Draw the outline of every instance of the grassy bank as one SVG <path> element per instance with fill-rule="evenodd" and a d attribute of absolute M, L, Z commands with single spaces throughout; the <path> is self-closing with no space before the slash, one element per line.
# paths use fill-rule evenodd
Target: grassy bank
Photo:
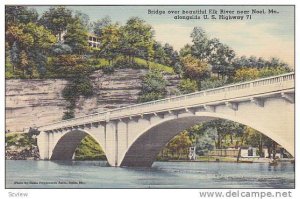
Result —
<path fill-rule="evenodd" d="M 165 65 L 150 61 L 147 62 L 146 60 L 139 58 L 134 58 L 134 64 L 130 63 L 123 58 L 121 57 L 120 57 L 116 59 L 113 64 L 110 64 L 108 60 L 101 58 L 91 58 L 89 61 L 93 68 L 93 70 L 96 70 L 103 69 L 109 66 L 116 69 L 119 68 L 127 68 L 146 69 L 151 69 L 156 70 L 170 74 L 175 74 L 174 69 L 170 66 Z"/>
<path fill-rule="evenodd" d="M 5 135 L 6 143 L 6 147 L 17 147 L 15 148 L 27 147 L 36 146 L 36 140 L 32 138 L 26 133 L 9 133 Z"/>
<path fill-rule="evenodd" d="M 104 152 L 98 143 L 90 136 L 86 136 L 81 142 L 78 146 L 75 152 L 75 160 L 106 160 L 106 156 L 105 156 Z"/>
<path fill-rule="evenodd" d="M 223 162 L 236 162 L 237 158 L 233 157 L 220 157 L 212 156 L 214 157 L 210 156 L 198 156 L 197 159 L 197 161 L 210 162 L 218 162 L 216 161 Z"/>

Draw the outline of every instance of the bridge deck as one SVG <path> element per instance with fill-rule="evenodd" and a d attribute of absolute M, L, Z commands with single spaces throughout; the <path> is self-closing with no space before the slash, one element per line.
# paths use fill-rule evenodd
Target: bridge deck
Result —
<path fill-rule="evenodd" d="M 46 131 L 53 130 L 75 126 L 97 123 L 97 122 L 106 121 L 131 117 L 138 115 L 156 114 L 162 112 L 183 109 L 188 109 L 190 108 L 212 106 L 224 103 L 236 103 L 254 98 L 265 97 L 286 93 L 294 93 L 294 83 L 295 73 L 288 73 L 286 74 L 250 81 L 221 87 L 173 97 L 163 99 L 119 108 L 90 115 L 79 117 L 50 124 L 38 127 L 39 131 Z"/>

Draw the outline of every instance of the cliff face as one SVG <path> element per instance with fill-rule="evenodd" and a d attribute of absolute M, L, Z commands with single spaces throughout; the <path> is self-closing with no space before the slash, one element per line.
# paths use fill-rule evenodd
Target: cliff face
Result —
<path fill-rule="evenodd" d="M 21 131 L 25 128 L 47 124 L 61 120 L 65 109 L 66 102 L 63 98 L 61 92 L 68 82 L 66 80 L 56 79 L 50 80 L 6 80 L 6 129 L 12 131 Z M 94 113 L 105 110 L 129 105 L 137 103 L 138 94 L 141 88 L 142 77 L 148 72 L 144 69 L 118 69 L 112 74 L 104 74 L 100 71 L 96 72 L 90 77 L 93 83 L 94 91 L 94 95 L 92 98 L 86 99 L 81 98 L 78 102 L 75 117 Z M 167 87 L 169 95 L 175 90 L 179 80 L 178 76 L 174 75 L 165 75 L 165 77 L 169 83 Z"/>

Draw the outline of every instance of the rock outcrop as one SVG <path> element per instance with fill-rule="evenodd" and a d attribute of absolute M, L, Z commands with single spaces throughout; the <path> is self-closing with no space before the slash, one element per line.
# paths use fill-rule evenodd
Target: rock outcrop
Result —
<path fill-rule="evenodd" d="M 22 131 L 27 128 L 35 126 L 39 126 L 53 122 L 60 121 L 65 111 L 66 102 L 63 98 L 61 92 L 68 82 L 66 80 L 58 79 L 48 79 L 46 80 L 6 80 L 6 129 L 12 131 Z M 105 74 L 101 71 L 96 72 L 90 76 L 93 83 L 94 91 L 94 96 L 88 99 L 81 98 L 78 102 L 76 112 L 76 117 L 115 108 L 137 103 L 138 95 L 141 88 L 142 77 L 148 72 L 144 69 L 118 69 L 112 74 Z M 180 78 L 176 75 L 165 75 L 165 77 L 168 82 L 167 90 L 169 96 L 175 93 L 176 87 Z"/>
<path fill-rule="evenodd" d="M 7 160 L 39 160 L 40 157 L 38 147 L 36 146 L 32 146 L 20 148 L 14 147 L 10 146 L 12 147 L 7 147 L 5 151 L 5 156 Z"/>

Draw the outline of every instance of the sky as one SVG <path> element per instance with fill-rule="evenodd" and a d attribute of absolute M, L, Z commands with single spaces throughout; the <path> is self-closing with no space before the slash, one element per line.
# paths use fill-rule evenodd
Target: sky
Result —
<path fill-rule="evenodd" d="M 192 42 L 190 35 L 194 27 L 198 26 L 203 28 L 206 32 L 209 38 L 218 38 L 222 43 L 226 44 L 235 50 L 237 56 L 250 56 L 263 57 L 266 59 L 273 57 L 277 57 L 287 63 L 294 69 L 294 6 L 66 6 L 73 11 L 77 10 L 89 15 L 91 21 L 95 21 L 109 15 L 112 20 L 124 24 L 130 17 L 137 16 L 143 19 L 152 26 L 155 32 L 155 37 L 159 42 L 171 44 L 176 50 L 180 50 L 185 44 Z M 267 13 L 269 8 L 278 11 L 278 14 L 256 14 L 252 15 L 251 20 L 224 20 L 220 19 L 214 20 L 175 20 L 174 17 L 177 14 L 167 14 L 168 11 L 199 10 L 203 10 L 216 9 L 219 13 L 220 9 L 238 11 L 248 10 L 252 11 L 252 9 L 263 10 Z M 40 14 L 49 9 L 49 6 L 33 6 Z M 148 14 L 149 10 L 158 10 L 167 12 L 163 15 Z"/>

